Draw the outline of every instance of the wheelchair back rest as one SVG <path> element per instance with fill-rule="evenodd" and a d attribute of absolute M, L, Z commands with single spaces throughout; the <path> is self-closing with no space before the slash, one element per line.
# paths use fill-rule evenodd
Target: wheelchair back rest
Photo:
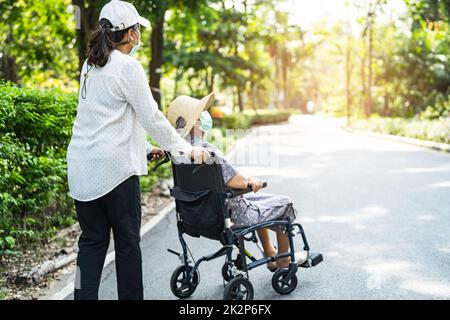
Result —
<path fill-rule="evenodd" d="M 204 165 L 186 164 L 176 164 L 172 163 L 174 187 L 171 191 L 171 195 L 176 199 L 176 209 L 181 217 L 183 228 L 183 232 L 195 237 L 203 236 L 210 239 L 219 240 L 221 239 L 226 212 L 225 212 L 223 192 L 225 191 L 221 167 L 219 164 Z"/>
<path fill-rule="evenodd" d="M 178 186 L 187 191 L 209 190 L 217 192 L 223 192 L 225 189 L 223 179 L 222 170 L 220 164 L 213 164 L 209 165 L 205 164 L 201 165 L 191 164 L 176 164 L 172 163 L 174 182 L 174 186 Z"/>

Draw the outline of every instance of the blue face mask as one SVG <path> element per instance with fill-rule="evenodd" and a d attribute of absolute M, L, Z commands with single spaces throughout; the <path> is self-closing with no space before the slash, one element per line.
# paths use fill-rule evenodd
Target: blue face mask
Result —
<path fill-rule="evenodd" d="M 213 126 L 213 122 L 211 116 L 208 111 L 203 111 L 200 115 L 199 119 L 200 119 L 201 124 L 201 128 L 205 133 L 209 131 L 212 127 Z"/>
<path fill-rule="evenodd" d="M 141 43 L 139 41 L 139 44 L 133 47 L 129 53 L 130 56 L 134 55 L 139 49 L 141 47 Z"/>
<path fill-rule="evenodd" d="M 127 54 L 131 56 L 135 54 L 139 49 L 141 47 L 140 34 L 138 34 L 139 40 L 138 44 L 137 45 L 133 45 L 132 43 L 133 47 L 129 53 Z"/>

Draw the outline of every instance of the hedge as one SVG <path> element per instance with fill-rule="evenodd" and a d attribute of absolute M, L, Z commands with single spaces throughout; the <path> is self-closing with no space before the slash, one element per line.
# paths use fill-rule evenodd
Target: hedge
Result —
<path fill-rule="evenodd" d="M 253 125 L 261 125 L 274 124 L 287 121 L 294 113 L 294 111 L 288 109 L 286 110 L 263 110 L 253 111 L 237 112 L 227 115 L 225 115 L 221 118 L 214 118 L 214 127 L 221 127 L 229 129 L 246 129 Z"/>
<path fill-rule="evenodd" d="M 351 126 L 352 128 L 402 136 L 450 144 L 450 118 L 445 118 L 430 120 L 415 118 L 408 119 L 400 118 L 390 118 L 374 116 L 367 119 L 362 119 L 354 121 Z"/>
<path fill-rule="evenodd" d="M 56 91 L 44 91 L 25 88 L 20 88 L 10 84 L 0 84 L 0 255 L 14 253 L 17 245 L 33 240 L 45 238 L 55 233 L 58 227 L 74 223 L 73 205 L 68 194 L 66 171 L 66 150 L 70 137 L 72 125 L 76 112 L 77 100 L 75 94 L 67 94 Z"/>

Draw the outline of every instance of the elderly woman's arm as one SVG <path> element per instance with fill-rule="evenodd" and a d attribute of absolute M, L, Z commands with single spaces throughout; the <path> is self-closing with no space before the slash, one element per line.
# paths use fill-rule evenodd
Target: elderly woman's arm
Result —
<path fill-rule="evenodd" d="M 257 178 L 253 178 L 251 177 L 247 178 L 242 175 L 238 173 L 226 183 L 226 187 L 232 189 L 245 189 L 250 186 L 252 187 L 252 191 L 256 193 L 257 192 L 262 188 L 262 181 Z"/>
<path fill-rule="evenodd" d="M 206 142 L 205 145 L 208 151 L 215 153 L 216 162 L 221 164 L 224 181 L 226 187 L 230 189 L 236 189 L 240 190 L 245 189 L 250 186 L 252 187 L 252 191 L 256 193 L 258 191 L 262 188 L 262 181 L 257 178 L 253 178 L 251 177 L 247 178 L 238 172 L 236 168 L 230 163 L 219 149 L 215 146 L 210 143 Z"/>

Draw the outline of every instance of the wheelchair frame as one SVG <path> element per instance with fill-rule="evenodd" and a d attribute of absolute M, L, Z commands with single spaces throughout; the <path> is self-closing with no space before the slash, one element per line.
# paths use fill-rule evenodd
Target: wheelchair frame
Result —
<path fill-rule="evenodd" d="M 222 274 L 224 281 L 224 300 L 253 300 L 253 287 L 249 279 L 249 271 L 262 265 L 287 257 L 292 257 L 288 269 L 279 269 L 273 274 L 272 283 L 274 290 L 281 294 L 288 294 L 295 290 L 297 283 L 296 273 L 299 266 L 295 259 L 295 249 L 293 237 L 300 233 L 303 244 L 303 248 L 307 253 L 307 260 L 299 267 L 306 268 L 314 267 L 324 260 L 321 253 L 310 253 L 309 245 L 302 225 L 284 220 L 274 220 L 243 228 L 232 228 L 231 215 L 230 210 L 224 210 L 224 228 L 222 232 L 223 237 L 223 247 L 210 255 L 202 256 L 192 265 L 188 254 L 189 248 L 184 238 L 183 223 L 177 206 L 176 212 L 178 235 L 182 248 L 182 254 L 168 248 L 167 251 L 178 256 L 182 264 L 173 273 L 171 279 L 171 289 L 175 296 L 181 299 L 190 297 L 194 292 L 199 284 L 199 267 L 201 263 L 209 261 L 225 256 L 226 260 L 222 268 Z M 273 257 L 264 257 L 260 259 L 255 258 L 245 247 L 245 241 L 255 243 L 262 253 L 256 234 L 258 230 L 276 226 L 284 226 L 284 231 L 288 234 L 290 250 L 289 252 L 279 254 Z M 243 190 L 223 190 L 223 201 L 251 192 L 251 188 Z M 239 252 L 236 259 L 232 259 L 234 247 L 238 248 Z M 162 161 L 158 166 L 171 160 L 170 154 L 166 152 L 166 160 Z M 176 178 L 175 165 L 172 161 L 172 168 L 176 186 Z M 221 170 L 218 176 L 223 179 Z M 200 169 L 203 165 L 199 165 L 195 170 Z M 247 264 L 247 257 L 251 262 Z"/>

